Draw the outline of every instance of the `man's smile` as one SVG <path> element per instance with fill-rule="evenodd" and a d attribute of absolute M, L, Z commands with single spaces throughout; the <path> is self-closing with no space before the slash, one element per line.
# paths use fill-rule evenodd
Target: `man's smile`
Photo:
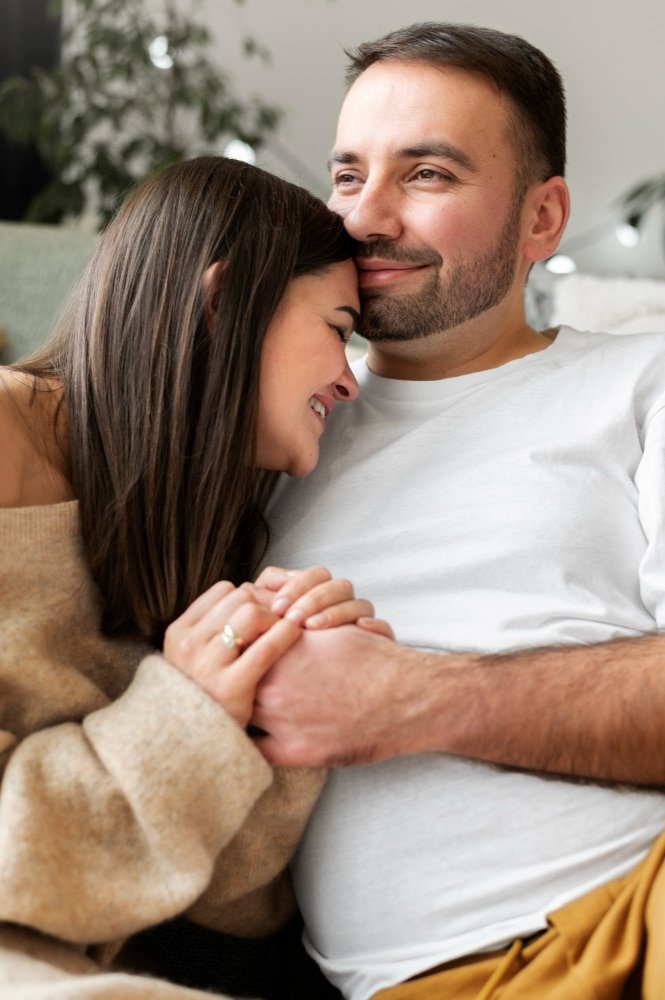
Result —
<path fill-rule="evenodd" d="M 361 290 L 367 288 L 380 286 L 402 280 L 431 266 L 427 263 L 419 264 L 389 260 L 383 260 L 367 258 L 356 258 L 359 275 L 359 286 Z"/>

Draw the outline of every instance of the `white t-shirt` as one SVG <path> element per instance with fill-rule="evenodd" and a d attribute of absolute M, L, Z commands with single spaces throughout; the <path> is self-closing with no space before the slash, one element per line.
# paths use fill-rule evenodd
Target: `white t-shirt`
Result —
<path fill-rule="evenodd" d="M 276 539 L 268 559 L 285 567 L 324 563 L 336 575 L 347 576 L 393 626 L 400 643 L 431 650 L 497 651 L 552 644 L 594 643 L 619 636 L 635 636 L 665 624 L 665 336 L 653 334 L 620 338 L 562 329 L 550 348 L 488 371 L 433 382 L 408 382 L 379 378 L 359 364 L 360 398 L 336 410 L 324 436 L 319 467 L 308 479 L 285 482 L 269 513 Z M 440 753 L 339 770 L 331 774 L 293 863 L 294 887 L 306 922 L 306 947 L 347 998 L 365 1000 L 378 990 L 455 957 L 497 947 L 545 927 L 545 914 L 593 887 L 630 870 L 665 826 L 665 795 L 546 779 Z"/>

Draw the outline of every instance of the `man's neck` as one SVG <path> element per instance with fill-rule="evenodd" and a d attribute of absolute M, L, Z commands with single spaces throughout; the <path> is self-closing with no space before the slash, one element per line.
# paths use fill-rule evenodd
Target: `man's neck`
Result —
<path fill-rule="evenodd" d="M 477 320 L 459 327 L 416 340 L 406 342 L 374 341 L 368 347 L 368 368 L 381 377 L 416 381 L 442 379 L 496 368 L 506 363 L 545 349 L 551 345 L 555 331 L 537 332 L 521 316 L 498 330 L 488 328 L 487 324 Z"/>

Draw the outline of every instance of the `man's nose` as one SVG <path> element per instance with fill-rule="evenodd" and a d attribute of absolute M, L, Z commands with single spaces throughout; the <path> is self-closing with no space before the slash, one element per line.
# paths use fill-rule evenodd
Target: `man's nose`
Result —
<path fill-rule="evenodd" d="M 349 206 L 336 206 L 336 210 L 343 215 L 346 229 L 352 237 L 361 242 L 367 242 L 378 239 L 396 240 L 401 235 L 402 227 L 397 201 L 384 186 L 367 181 Z"/>

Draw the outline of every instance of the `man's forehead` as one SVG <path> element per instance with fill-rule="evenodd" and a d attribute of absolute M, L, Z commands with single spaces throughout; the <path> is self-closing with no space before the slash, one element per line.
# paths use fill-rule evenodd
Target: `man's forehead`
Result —
<path fill-rule="evenodd" d="M 502 94 L 496 83 L 483 73 L 456 66 L 439 64 L 425 61 L 386 59 L 375 62 L 357 76 L 348 89 L 342 103 L 341 115 L 347 106 L 354 103 L 361 95 L 364 100 L 376 87 L 391 91 L 398 100 L 405 95 L 405 87 L 412 88 L 447 90 L 453 89 L 467 94 L 476 92 L 489 100 L 501 98 Z"/>
<path fill-rule="evenodd" d="M 368 151 L 380 151 L 383 157 L 395 159 L 428 154 L 448 158 L 464 169 L 473 170 L 477 165 L 473 150 L 485 137 L 505 137 L 510 112 L 508 99 L 482 76 L 459 68 L 412 62 L 385 60 L 372 65 L 359 76 L 349 89 L 340 111 L 336 137 L 329 164 L 349 164 L 357 161 Z"/>

